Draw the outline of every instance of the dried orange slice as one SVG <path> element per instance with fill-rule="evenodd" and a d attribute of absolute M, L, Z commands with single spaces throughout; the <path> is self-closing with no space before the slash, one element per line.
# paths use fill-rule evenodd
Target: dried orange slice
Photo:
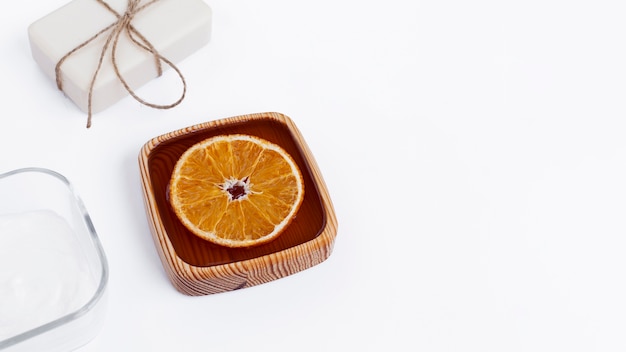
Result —
<path fill-rule="evenodd" d="M 301 172 L 292 157 L 281 147 L 266 140 L 254 136 L 239 134 L 215 136 L 197 143 L 184 152 L 175 165 L 169 185 L 169 201 L 175 213 L 185 227 L 195 235 L 217 244 L 229 247 L 248 247 L 268 242 L 280 235 L 294 218 L 304 198 L 304 184 Z"/>

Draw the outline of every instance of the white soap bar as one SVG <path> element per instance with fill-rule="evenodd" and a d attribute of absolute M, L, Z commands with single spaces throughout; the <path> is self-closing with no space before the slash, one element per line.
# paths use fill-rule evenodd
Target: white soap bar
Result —
<path fill-rule="evenodd" d="M 175 65 L 209 42 L 211 31 L 211 8 L 202 0 L 159 0 L 138 12 L 132 21 L 132 26 L 153 45 L 157 52 Z M 117 21 L 117 17 L 102 4 L 95 0 L 73 0 L 64 6 L 31 24 L 28 30 L 32 54 L 35 61 L 52 81 L 56 82 L 55 65 L 69 52 L 91 38 L 99 32 Z M 110 30 L 90 42 L 67 58 L 61 66 L 61 76 L 63 84 L 63 92 L 82 110 L 88 113 L 88 97 L 92 78 L 96 71 L 103 47 Z M 157 77 L 158 75 L 153 55 L 134 44 L 124 32 L 119 39 L 116 55 L 116 59 L 120 72 L 133 91 Z M 111 46 L 110 44 L 92 91 L 92 113 L 96 113 L 107 108 L 129 94 L 115 74 L 111 59 Z M 119 14 L 124 14 L 129 0 L 106 0 L 107 4 Z M 164 70 L 171 69 L 167 64 L 162 63 Z M 150 102 L 158 105 L 165 102 Z M 151 99 L 142 97 L 146 102 Z"/>

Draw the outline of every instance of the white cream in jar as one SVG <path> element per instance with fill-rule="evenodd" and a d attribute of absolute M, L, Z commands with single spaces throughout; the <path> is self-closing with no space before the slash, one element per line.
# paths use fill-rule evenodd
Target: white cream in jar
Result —
<path fill-rule="evenodd" d="M 0 341 L 14 336 L 55 320 L 76 311 L 88 302 L 95 292 L 97 284 L 89 271 L 89 266 L 72 229 L 63 217 L 51 211 L 43 210 L 14 214 L 0 215 Z"/>

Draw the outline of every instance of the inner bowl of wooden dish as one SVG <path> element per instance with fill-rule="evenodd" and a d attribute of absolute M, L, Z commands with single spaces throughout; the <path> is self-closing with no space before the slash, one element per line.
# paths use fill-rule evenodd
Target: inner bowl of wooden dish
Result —
<path fill-rule="evenodd" d="M 139 155 L 139 161 L 147 215 L 152 235 L 165 270 L 176 289 L 187 295 L 204 295 L 228 291 L 253 286 L 299 272 L 326 260 L 332 252 L 337 229 L 337 222 L 331 200 L 321 174 L 310 150 L 293 121 L 285 115 L 271 112 L 238 116 L 204 123 L 178 130 L 152 139 L 143 146 Z M 246 134 L 259 137 L 279 145 L 290 154 L 302 172 L 304 180 L 305 197 L 295 218 L 280 236 L 271 242 L 250 248 L 229 248 L 211 243 L 192 234 L 178 219 L 168 201 L 168 185 L 176 162 L 189 147 L 207 138 L 228 134 Z"/>

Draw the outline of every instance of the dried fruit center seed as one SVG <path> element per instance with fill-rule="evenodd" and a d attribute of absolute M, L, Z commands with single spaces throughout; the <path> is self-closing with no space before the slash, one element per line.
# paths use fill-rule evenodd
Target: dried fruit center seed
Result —
<path fill-rule="evenodd" d="M 233 201 L 240 199 L 245 199 L 246 196 L 251 193 L 249 180 L 249 176 L 244 178 L 245 179 L 239 180 L 232 178 L 227 180 L 220 188 L 224 190 L 229 194 L 229 200 Z"/>

